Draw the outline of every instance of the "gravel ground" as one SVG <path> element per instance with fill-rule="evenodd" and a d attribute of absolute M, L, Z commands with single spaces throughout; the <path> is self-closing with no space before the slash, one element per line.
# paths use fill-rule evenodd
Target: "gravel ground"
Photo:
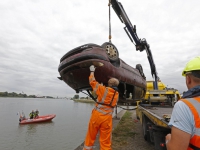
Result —
<path fill-rule="evenodd" d="M 136 133 L 134 137 L 135 138 L 131 138 L 127 139 L 127 142 L 128 144 L 122 148 L 119 149 L 122 150 L 155 150 L 154 147 L 154 145 L 145 141 L 143 137 L 142 125 L 141 124 L 138 120 L 137 122 L 136 115 L 136 111 L 135 110 L 131 111 L 132 113 L 132 117 L 134 121 L 134 130 Z M 116 148 L 115 150 L 117 150 Z"/>

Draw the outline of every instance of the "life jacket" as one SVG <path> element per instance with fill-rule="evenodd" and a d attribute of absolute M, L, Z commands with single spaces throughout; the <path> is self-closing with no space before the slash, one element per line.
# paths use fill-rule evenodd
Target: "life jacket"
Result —
<path fill-rule="evenodd" d="M 195 131 L 194 135 L 190 140 L 189 146 L 187 150 L 200 150 L 200 97 L 196 97 L 192 98 L 182 99 L 180 100 L 183 101 L 190 109 L 194 117 L 195 125 Z"/>
<path fill-rule="evenodd" d="M 40 111 L 35 111 L 35 115 L 38 116 L 39 112 Z"/>
<path fill-rule="evenodd" d="M 30 117 L 34 115 L 33 114 L 32 111 L 29 115 Z"/>

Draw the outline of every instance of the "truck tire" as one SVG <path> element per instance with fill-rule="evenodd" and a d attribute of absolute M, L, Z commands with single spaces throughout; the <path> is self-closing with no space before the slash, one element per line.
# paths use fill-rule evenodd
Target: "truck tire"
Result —
<path fill-rule="evenodd" d="M 148 129 L 148 124 L 147 126 L 148 121 L 147 117 L 143 115 L 142 120 L 142 126 L 143 132 L 143 136 L 146 141 L 150 142 L 150 137 Z"/>

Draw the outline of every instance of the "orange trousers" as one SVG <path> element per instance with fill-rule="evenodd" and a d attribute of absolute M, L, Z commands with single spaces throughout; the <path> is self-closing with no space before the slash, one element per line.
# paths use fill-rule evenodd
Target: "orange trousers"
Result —
<path fill-rule="evenodd" d="M 100 146 L 100 150 L 112 150 L 111 147 L 112 128 L 112 115 L 105 115 L 101 113 L 94 109 L 93 109 L 89 124 L 88 129 L 86 136 L 83 150 L 92 150 L 93 148 L 94 143 L 96 139 L 96 136 L 99 130 L 100 135 L 99 138 Z"/>

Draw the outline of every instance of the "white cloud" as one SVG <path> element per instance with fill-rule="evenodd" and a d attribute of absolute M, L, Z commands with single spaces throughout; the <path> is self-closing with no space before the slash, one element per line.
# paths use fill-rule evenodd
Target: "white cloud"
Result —
<path fill-rule="evenodd" d="M 0 2 L 0 73 L 1 77 L 0 84 L 1 86 L 0 91 L 17 92 L 23 92 L 29 94 L 34 94 L 58 96 L 72 96 L 76 93 L 71 88 L 56 78 L 59 74 L 57 70 L 60 58 L 68 51 L 83 44 L 90 43 L 101 44 L 108 41 L 108 1 L 89 0 L 87 1 L 75 0 L 62 0 L 58 1 L 52 0 L 45 0 L 41 1 L 37 0 L 8 0 Z M 172 1 L 156 0 L 149 1 L 145 0 L 138 1 L 126 0 L 119 0 L 122 4 L 133 25 L 136 24 L 138 34 L 139 38 L 146 38 L 151 47 L 152 52 L 159 76 L 164 83 L 169 86 L 173 86 L 181 91 L 186 90 L 184 79 L 181 75 L 181 72 L 188 60 L 196 56 L 200 55 L 200 45 L 199 41 L 200 35 L 200 11 L 199 7 L 200 1 L 196 0 L 189 1 L 183 0 Z M 112 42 L 117 46 L 121 58 L 128 64 L 134 67 L 138 63 L 142 64 L 143 68 L 148 80 L 152 80 L 148 61 L 146 56 L 146 52 L 139 52 L 135 50 L 135 46 L 130 41 L 123 29 L 124 25 L 120 21 L 114 11 L 111 9 Z"/>

